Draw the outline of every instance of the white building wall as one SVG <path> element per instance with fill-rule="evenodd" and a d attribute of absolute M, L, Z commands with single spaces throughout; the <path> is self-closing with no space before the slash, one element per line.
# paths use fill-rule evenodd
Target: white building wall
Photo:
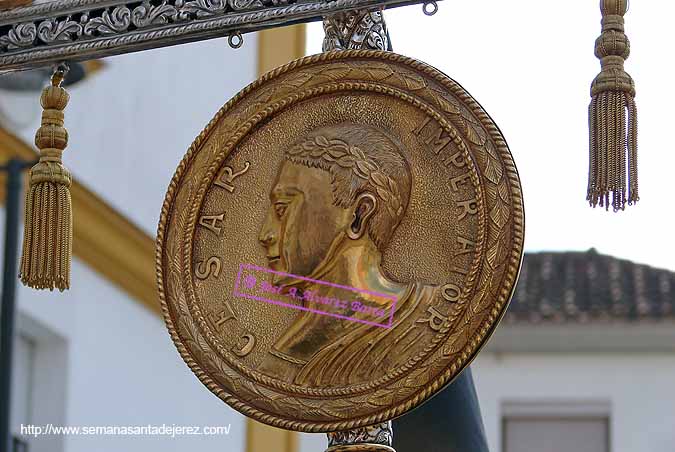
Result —
<path fill-rule="evenodd" d="M 662 452 L 675 450 L 675 353 L 617 353 L 519 354 L 507 353 L 501 354 L 482 352 L 472 366 L 491 452 L 501 452 L 501 427 L 503 404 L 517 402 L 550 402 L 554 407 L 557 401 L 563 406 L 567 402 L 609 402 L 609 411 L 611 452 Z"/>

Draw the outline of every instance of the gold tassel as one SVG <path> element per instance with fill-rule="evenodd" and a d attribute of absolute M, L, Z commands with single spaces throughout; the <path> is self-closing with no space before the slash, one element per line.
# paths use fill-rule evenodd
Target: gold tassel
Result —
<path fill-rule="evenodd" d="M 68 68 L 62 65 L 56 70 L 51 79 L 51 85 L 44 89 L 41 96 L 41 104 L 43 108 L 42 123 L 35 136 L 35 144 L 40 150 L 40 160 L 30 171 L 30 179 L 25 206 L 25 222 L 23 248 L 19 276 L 23 284 L 38 289 L 58 289 L 62 291 L 69 288 L 72 245 L 72 218 L 70 188 L 72 180 L 71 174 L 62 164 L 61 154 L 67 145 L 68 137 L 67 131 L 64 127 L 64 110 L 69 100 L 69 95 L 61 85 Z"/>
<path fill-rule="evenodd" d="M 623 17 L 628 9 L 628 0 L 600 0 L 600 9 L 602 13 L 602 33 L 595 43 L 595 55 L 599 58 L 602 69 L 591 85 L 591 102 L 588 108 L 588 120 L 590 132 L 590 151 L 587 200 L 593 208 L 599 204 L 609 210 L 611 194 L 611 205 L 615 212 L 639 201 L 637 175 L 637 109 L 635 105 L 635 84 L 623 67 L 624 62 L 630 53 L 630 43 L 624 32 Z"/>
<path fill-rule="evenodd" d="M 635 95 L 635 87 L 632 78 L 624 70 L 624 62 L 630 54 L 630 43 L 624 32 L 624 17 L 628 7 L 628 0 L 600 0 L 602 16 L 602 32 L 595 44 L 595 55 L 601 60 L 601 72 L 592 83 L 591 92 L 592 99 L 589 108 L 590 151 L 587 199 L 592 207 L 599 205 L 609 209 L 610 201 L 614 211 L 624 210 L 626 203 L 630 205 L 638 201 L 637 156 L 637 111 L 634 99 Z"/>

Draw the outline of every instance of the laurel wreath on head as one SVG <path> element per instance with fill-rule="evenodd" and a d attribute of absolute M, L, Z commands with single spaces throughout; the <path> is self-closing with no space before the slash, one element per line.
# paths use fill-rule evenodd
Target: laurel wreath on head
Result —
<path fill-rule="evenodd" d="M 350 145 L 341 139 L 328 139 L 323 136 L 317 136 L 308 139 L 296 145 L 286 152 L 292 158 L 304 158 L 321 159 L 328 162 L 333 162 L 342 168 L 351 169 L 354 174 L 361 178 L 370 182 L 379 197 L 383 200 L 386 207 L 395 218 L 403 213 L 403 207 L 398 188 L 392 178 L 382 171 L 379 164 L 372 159 L 367 157 L 359 147 Z"/>

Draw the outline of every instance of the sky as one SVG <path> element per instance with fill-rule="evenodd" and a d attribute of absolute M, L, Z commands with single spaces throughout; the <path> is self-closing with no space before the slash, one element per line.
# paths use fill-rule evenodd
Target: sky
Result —
<path fill-rule="evenodd" d="M 635 80 L 637 92 L 636 99 L 639 117 L 638 152 L 640 202 L 619 213 L 590 207 L 585 199 L 588 173 L 588 109 L 591 82 L 601 68 L 594 54 L 594 42 L 600 32 L 600 12 L 597 0 L 569 0 L 565 2 L 534 0 L 472 0 L 463 2 L 439 1 L 439 12 L 433 17 L 424 16 L 421 4 L 384 11 L 395 52 L 432 64 L 461 84 L 488 112 L 503 132 L 519 170 L 525 201 L 526 229 L 525 251 L 558 251 L 595 249 L 601 253 L 675 271 L 675 189 L 675 155 L 668 131 L 674 127 L 671 106 L 675 106 L 674 68 L 669 30 L 675 11 L 675 2 L 632 1 L 626 17 L 626 32 L 631 42 L 631 55 L 626 63 L 626 70 Z M 308 54 L 320 52 L 323 33 L 320 23 L 308 26 Z"/>

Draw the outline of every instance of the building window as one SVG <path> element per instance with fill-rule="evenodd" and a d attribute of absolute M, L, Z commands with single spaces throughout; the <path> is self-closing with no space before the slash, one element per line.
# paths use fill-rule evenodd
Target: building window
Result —
<path fill-rule="evenodd" d="M 26 452 L 28 449 L 26 438 L 21 435 L 21 425 L 27 425 L 31 423 L 31 411 L 33 387 L 33 379 L 35 360 L 35 343 L 26 336 L 20 334 L 15 337 L 13 356 L 12 375 L 11 398 L 11 428 L 14 436 L 13 447 L 13 452 Z"/>
<path fill-rule="evenodd" d="M 503 407 L 502 428 L 502 452 L 610 452 L 609 405 L 604 403 L 560 402 L 548 403 L 532 403 L 508 404 Z"/>
<path fill-rule="evenodd" d="M 37 438 L 21 430 L 21 425 L 65 425 L 66 390 L 67 384 L 68 343 L 65 339 L 34 318 L 19 310 L 16 325 L 17 335 L 14 342 L 14 351 L 12 371 L 11 406 L 11 432 L 14 438 L 11 452 L 65 452 L 65 437 L 61 435 L 44 435 Z"/>

